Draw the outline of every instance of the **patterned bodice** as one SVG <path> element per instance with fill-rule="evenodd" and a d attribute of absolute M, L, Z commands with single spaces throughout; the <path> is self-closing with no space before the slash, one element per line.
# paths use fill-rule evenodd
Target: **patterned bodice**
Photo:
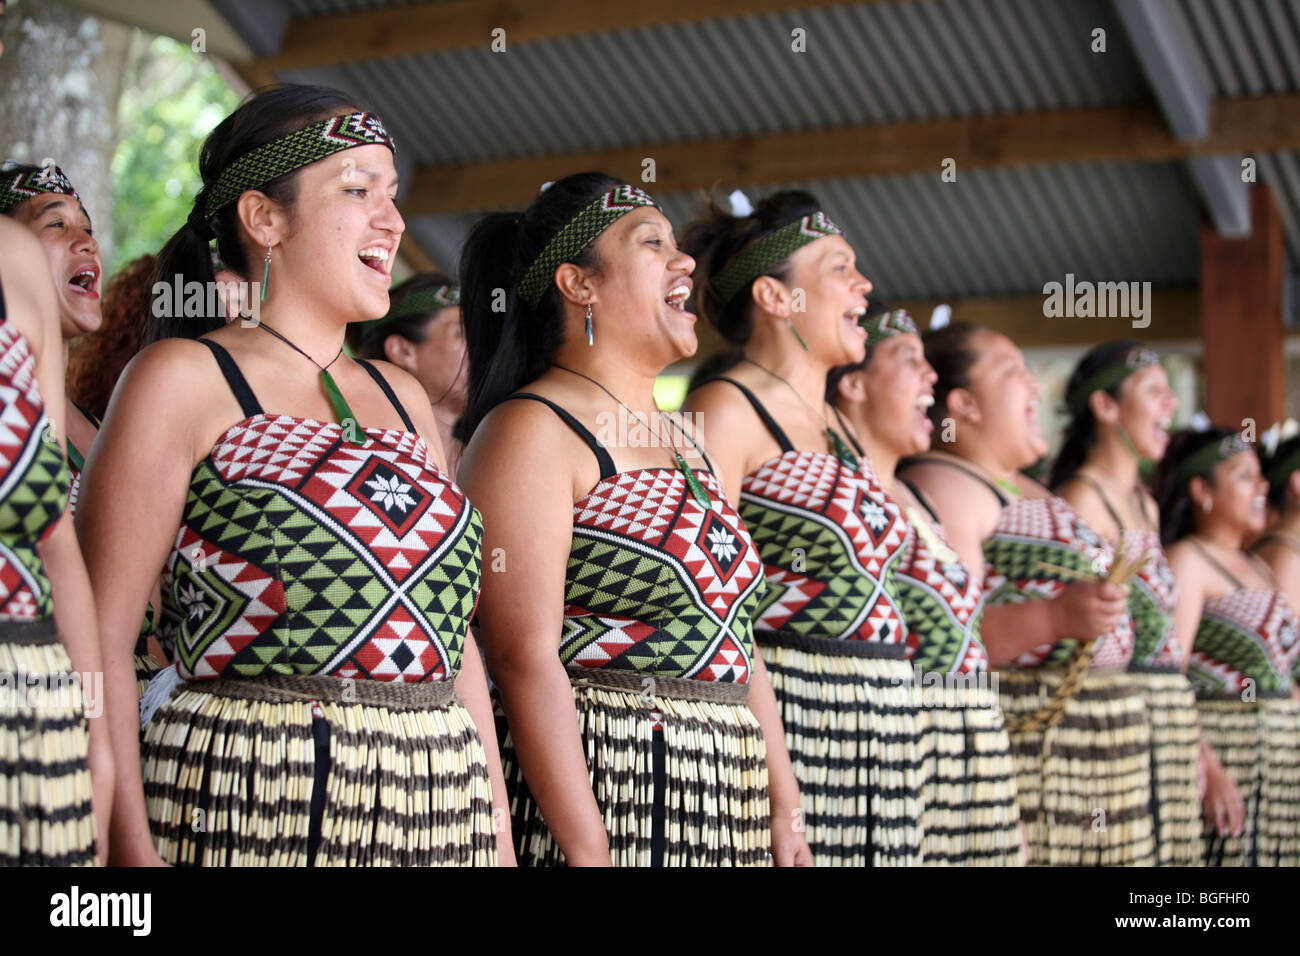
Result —
<path fill-rule="evenodd" d="M 184 678 L 253 677 L 266 673 L 309 674 L 409 682 L 455 679 L 467 628 L 477 602 L 480 580 L 481 519 L 457 486 L 437 469 L 423 440 L 409 431 L 366 427 L 363 447 L 346 440 L 340 424 L 257 413 L 229 429 L 192 475 L 181 526 L 163 575 L 164 641 L 174 643 L 179 672 Z"/>
<path fill-rule="evenodd" d="M 887 495 L 865 458 L 858 471 L 851 470 L 832 454 L 795 449 L 768 461 L 743 479 L 740 512 L 762 557 L 768 590 L 759 608 L 755 628 L 789 631 L 803 637 L 895 643 L 906 640 L 906 630 L 896 596 L 895 573 L 908 542 L 909 529 L 898 506 Z"/>
<path fill-rule="evenodd" d="M 1252 680 L 1255 692 L 1274 693 L 1290 691 L 1300 657 L 1300 622 L 1283 592 L 1261 588 L 1246 588 L 1205 601 L 1189 661 L 1188 675 L 1199 695 L 1239 697 L 1247 688 L 1246 679 Z"/>
<path fill-rule="evenodd" d="M 1120 534 L 1130 555 L 1144 554 L 1149 558 L 1130 581 L 1128 591 L 1128 607 L 1134 629 L 1134 646 L 1131 667 L 1181 668 L 1183 658 L 1182 649 L 1174 634 L 1173 612 L 1178 598 L 1177 584 L 1157 531 L 1149 529 L 1124 529 Z"/>
<path fill-rule="evenodd" d="M 1016 498 L 1005 503 L 993 533 L 985 540 L 983 548 L 986 565 L 984 588 L 988 604 L 1057 597 L 1073 579 L 1043 566 L 1040 562 L 1091 575 L 1107 573 L 1114 559 L 1113 547 L 1103 541 L 1062 497 Z M 1091 668 L 1126 667 L 1133 653 L 1134 636 L 1132 619 L 1126 613 L 1117 625 L 1096 642 Z M 1014 667 L 1064 666 L 1078 642 L 1068 639 L 1039 645 L 1012 661 Z"/>
<path fill-rule="evenodd" d="M 972 576 L 948 543 L 939 524 L 928 515 L 917 512 L 908 545 L 898 566 L 896 580 L 898 599 L 907 627 L 908 655 L 924 673 L 976 673 L 988 669 L 988 657 L 979 637 L 979 624 L 983 608 L 982 582 Z"/>
<path fill-rule="evenodd" d="M 763 581 L 761 561 L 750 537 L 712 472 L 699 468 L 696 473 L 712 500 L 707 510 L 689 493 L 683 473 L 674 468 L 647 468 L 613 474 L 603 479 L 574 506 L 573 538 L 566 573 L 564 621 L 560 655 L 565 665 L 612 668 L 680 678 L 743 683 L 750 681 L 753 653 L 752 619 Z"/>
<path fill-rule="evenodd" d="M 46 413 L 35 376 L 35 360 L 24 337 L 11 322 L 0 319 L 0 620 L 30 621 L 50 616 L 53 608 L 49 581 L 35 545 L 46 537 L 66 508 L 70 477 Z"/>

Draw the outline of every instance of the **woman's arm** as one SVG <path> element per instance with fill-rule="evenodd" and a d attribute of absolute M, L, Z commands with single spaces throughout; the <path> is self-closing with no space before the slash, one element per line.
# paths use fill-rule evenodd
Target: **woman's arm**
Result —
<path fill-rule="evenodd" d="M 138 692 L 132 654 L 142 618 L 179 528 L 194 461 L 194 427 L 204 416 L 199 404 L 207 404 L 209 416 L 221 380 L 207 350 L 196 343 L 172 339 L 147 348 L 128 364 L 116 388 L 100 432 L 83 470 L 76 524 L 99 616 L 110 735 L 117 770 L 111 829 L 111 857 L 116 864 L 143 865 L 162 863 L 153 846 L 146 812 L 140 768 Z M 237 405 L 229 398 L 231 422 L 241 418 Z"/>
<path fill-rule="evenodd" d="M 470 715 L 476 726 L 485 752 L 492 791 L 492 812 L 499 866 L 516 866 L 510 825 L 509 805 L 500 758 L 493 711 L 478 644 L 471 630 L 467 629 L 460 672 L 455 683 L 457 696 Z"/>
<path fill-rule="evenodd" d="M 777 866 L 814 866 L 813 857 L 807 841 L 800 801 L 800 793 L 786 744 L 783 726 L 774 692 L 758 647 L 755 643 L 749 705 L 763 731 L 768 772 L 773 864 Z"/>
<path fill-rule="evenodd" d="M 490 672 L 499 690 L 520 766 L 546 823 L 570 865 L 610 865 L 608 839 L 598 803 L 591 789 L 572 686 L 557 653 L 563 629 L 565 575 L 573 529 L 574 474 L 564 463 L 573 459 L 558 453 L 572 435 L 546 407 L 532 401 L 514 401 L 495 409 L 480 425 L 463 458 L 459 482 L 484 518 L 483 583 L 478 609 L 479 628 Z"/>

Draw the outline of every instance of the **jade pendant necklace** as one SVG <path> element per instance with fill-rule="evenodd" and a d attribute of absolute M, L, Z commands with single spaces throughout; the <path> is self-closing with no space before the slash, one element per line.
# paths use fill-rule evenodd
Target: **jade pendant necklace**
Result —
<path fill-rule="evenodd" d="M 367 440 L 355 416 L 347 404 L 332 376 L 328 373 L 328 368 L 334 364 L 343 353 L 342 347 L 330 362 L 322 366 L 307 353 L 284 336 L 263 322 L 259 322 L 258 325 L 305 357 L 319 369 L 319 376 L 323 389 L 340 424 L 344 426 L 344 434 L 352 433 L 349 439 L 354 445 L 365 446 Z M 351 422 L 353 426 L 350 430 L 345 423 Z"/>
<path fill-rule="evenodd" d="M 825 415 L 817 412 L 797 390 L 786 379 L 762 365 L 746 357 L 745 361 L 761 370 L 786 386 L 795 396 L 823 425 L 824 432 L 831 444 L 835 456 L 847 467 L 852 471 L 858 470 L 860 464 L 859 460 L 843 439 L 829 424 Z"/>

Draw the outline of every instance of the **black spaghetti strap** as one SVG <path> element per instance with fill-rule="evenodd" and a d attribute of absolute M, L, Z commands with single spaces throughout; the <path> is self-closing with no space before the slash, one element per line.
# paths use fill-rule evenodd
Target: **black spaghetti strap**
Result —
<path fill-rule="evenodd" d="M 94 415 L 82 405 L 80 403 L 73 401 L 73 407 L 77 409 L 80 413 L 98 429 L 102 426 L 101 420 Z"/>
<path fill-rule="evenodd" d="M 794 447 L 785 433 L 755 395 L 744 385 L 738 381 L 725 376 L 718 376 L 700 383 L 699 387 L 717 381 L 727 382 L 738 388 L 749 402 L 781 449 L 782 453 L 793 451 Z"/>
<path fill-rule="evenodd" d="M 904 486 L 906 486 L 922 507 L 936 524 L 943 525 L 931 504 L 926 497 L 915 484 L 900 476 L 898 479 Z"/>
<path fill-rule="evenodd" d="M 195 340 L 208 347 L 213 354 L 232 392 L 238 401 L 246 419 L 263 414 L 263 409 L 229 352 L 222 346 L 215 342 L 205 338 Z"/>
<path fill-rule="evenodd" d="M 676 428 L 690 443 L 703 460 L 707 470 L 711 473 L 715 473 L 710 461 L 708 457 L 693 437 L 672 418 L 667 416 L 671 426 Z"/>
<path fill-rule="evenodd" d="M 869 457 L 863 448 L 852 433 L 847 424 L 843 419 L 839 410 L 834 404 L 830 404 L 836 419 L 848 440 L 852 445 L 857 454 L 865 458 Z"/>
<path fill-rule="evenodd" d="M 524 399 L 535 400 L 551 408 L 590 448 L 598 461 L 602 480 L 614 477 L 617 473 L 612 459 L 607 450 L 584 425 L 565 409 L 548 399 L 534 393 L 516 392 L 502 400 Z"/>
<path fill-rule="evenodd" d="M 1242 583 L 1239 579 L 1230 572 L 1219 562 L 1198 542 L 1193 538 L 1189 536 L 1188 540 L 1208 563 L 1232 583 L 1237 590 L 1248 590 L 1247 586 Z"/>
<path fill-rule="evenodd" d="M 354 360 L 367 371 L 383 391 L 398 413 L 408 432 L 412 434 L 416 433 L 415 427 L 401 403 L 381 372 L 365 359 L 357 358 Z"/>
<path fill-rule="evenodd" d="M 0 284 L 0 321 L 4 321 L 7 316 L 2 284 Z"/>
<path fill-rule="evenodd" d="M 1098 482 L 1089 476 L 1077 471 L 1072 477 L 1082 480 L 1092 488 L 1099 498 L 1105 508 L 1121 531 L 1125 530 L 1125 525 Z"/>
<path fill-rule="evenodd" d="M 955 461 L 945 458 L 925 455 L 921 455 L 906 460 L 906 464 L 943 464 L 963 472 L 986 486 L 998 499 L 1001 504 L 1005 506 L 1010 503 L 1005 494 L 994 484 L 973 470 Z"/>

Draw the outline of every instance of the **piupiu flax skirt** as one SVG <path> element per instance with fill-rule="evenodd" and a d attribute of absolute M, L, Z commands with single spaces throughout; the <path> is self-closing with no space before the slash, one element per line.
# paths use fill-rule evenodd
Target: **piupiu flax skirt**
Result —
<path fill-rule="evenodd" d="M 0 866 L 95 865 L 95 828 L 92 813 L 92 783 L 87 764 L 89 733 L 81 688 L 51 619 L 32 623 L 0 622 Z"/>
<path fill-rule="evenodd" d="M 1158 866 L 1200 866 L 1204 864 L 1201 808 L 1197 793 L 1197 771 L 1199 751 L 1199 725 L 1194 691 L 1185 675 L 1178 669 L 1133 669 L 1129 671 L 1128 679 L 1144 698 L 1151 727 L 1151 768 Z"/>
<path fill-rule="evenodd" d="M 347 682 L 328 677 L 206 681 L 187 685 L 158 710 L 146 728 L 142 750 L 142 769 L 148 814 L 156 846 L 163 859 L 178 865 L 303 866 L 357 866 L 496 865 L 490 785 L 482 743 L 470 717 L 446 682 L 398 686 L 372 680 Z"/>
<path fill-rule="evenodd" d="M 922 861 L 923 771 L 921 696 L 902 644 L 811 639 L 780 632 L 763 631 L 755 633 L 779 705 L 793 767 L 800 787 L 806 834 L 817 866 L 916 865 Z"/>
<path fill-rule="evenodd" d="M 744 701 L 748 686 L 658 677 L 647 693 L 636 693 L 649 675 L 603 668 L 570 669 L 581 737 L 587 760 L 590 784 L 603 817 L 612 861 L 616 866 L 746 866 L 767 865 L 771 831 L 765 747 L 760 725 Z M 551 835 L 522 775 L 513 740 L 507 729 L 502 735 L 501 756 L 511 807 L 513 833 L 519 865 L 564 866 L 565 856 Z"/>
<path fill-rule="evenodd" d="M 1202 729 L 1224 767 L 1236 781 L 1247 811 L 1242 837 L 1221 837 L 1207 827 L 1205 832 L 1206 862 L 1212 866 L 1300 866 L 1300 703 L 1288 696 L 1260 696 L 1255 701 L 1215 698 L 1198 700 L 1197 705 Z"/>
<path fill-rule="evenodd" d="M 1102 866 L 1155 864 L 1155 831 L 1151 805 L 1151 730 L 1144 701 L 1124 674 L 1088 672 L 1075 696 L 1066 706 L 1060 724 L 1046 731 L 1048 751 L 1043 761 L 1044 731 L 1015 732 L 1010 735 L 1017 773 L 1017 792 L 1028 845 L 1030 865 Z M 1064 675 L 1062 670 L 1046 668 L 1020 671 L 999 671 L 999 698 L 1006 719 L 1033 712 L 1044 706 Z"/>
<path fill-rule="evenodd" d="M 985 672 L 969 674 L 933 674 L 922 679 L 923 833 L 923 857 L 926 865 L 1019 865 L 1022 860 L 1015 770 L 1010 741 L 998 703 L 996 675 Z"/>

